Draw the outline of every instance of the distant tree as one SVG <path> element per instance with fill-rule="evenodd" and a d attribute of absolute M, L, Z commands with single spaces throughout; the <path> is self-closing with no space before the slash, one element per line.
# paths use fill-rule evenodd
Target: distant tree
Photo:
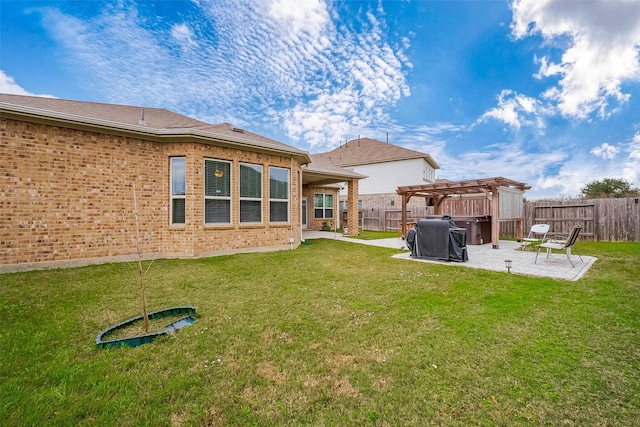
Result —
<path fill-rule="evenodd" d="M 634 189 L 628 181 L 622 179 L 610 178 L 606 178 L 601 180 L 591 182 L 585 185 L 581 190 L 582 195 L 586 198 L 622 198 L 634 196 L 639 194 L 640 190 L 636 188 Z"/>

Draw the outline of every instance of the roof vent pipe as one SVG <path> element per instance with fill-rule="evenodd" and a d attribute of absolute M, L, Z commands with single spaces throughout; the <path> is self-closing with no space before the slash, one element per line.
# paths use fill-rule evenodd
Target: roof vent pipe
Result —
<path fill-rule="evenodd" d="M 148 126 L 148 125 L 145 120 L 144 115 L 144 108 L 141 108 L 141 117 L 138 123 L 138 125 L 144 126 Z"/>

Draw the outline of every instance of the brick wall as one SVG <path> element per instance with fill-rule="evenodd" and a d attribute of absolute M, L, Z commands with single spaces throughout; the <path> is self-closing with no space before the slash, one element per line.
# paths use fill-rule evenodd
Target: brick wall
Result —
<path fill-rule="evenodd" d="M 197 143 L 161 143 L 116 135 L 72 129 L 2 118 L 0 125 L 0 272 L 69 265 L 68 261 L 83 260 L 87 263 L 119 260 L 136 255 L 134 203 L 133 190 L 135 186 L 142 251 L 149 257 L 200 256 L 266 248 L 288 247 L 290 236 L 299 244 L 299 205 L 298 192 L 300 166 L 295 159 Z M 232 224 L 222 226 L 204 226 L 203 174 L 205 157 L 232 161 L 232 175 L 237 177 L 240 162 L 263 164 L 263 225 L 239 225 L 238 179 L 233 179 Z M 290 224 L 268 224 L 268 166 L 291 168 L 290 183 Z M 170 156 L 185 156 L 187 161 L 186 225 L 169 225 L 169 160 Z"/>

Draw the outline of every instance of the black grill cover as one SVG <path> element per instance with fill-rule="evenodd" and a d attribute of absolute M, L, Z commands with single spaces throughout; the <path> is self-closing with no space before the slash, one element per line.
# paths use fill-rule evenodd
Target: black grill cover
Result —
<path fill-rule="evenodd" d="M 408 231 L 406 240 L 407 244 L 409 250 L 413 251 L 414 243 L 415 245 L 416 232 L 415 227 L 413 227 Z"/>
<path fill-rule="evenodd" d="M 411 231 L 415 230 L 413 237 L 410 232 L 407 238 L 407 243 L 411 250 L 411 257 L 425 259 L 434 259 L 463 262 L 468 260 L 466 248 L 466 229 L 462 228 L 458 228 L 452 220 L 444 218 L 445 219 L 427 219 L 419 220 L 415 227 Z"/>

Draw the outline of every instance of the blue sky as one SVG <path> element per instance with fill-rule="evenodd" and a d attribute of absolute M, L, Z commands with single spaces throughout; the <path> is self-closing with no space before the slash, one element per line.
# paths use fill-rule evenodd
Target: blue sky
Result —
<path fill-rule="evenodd" d="M 622 178 L 640 188 L 640 1 L 610 0 L 569 1 L 528 0 L 510 1 L 372 1 L 272 0 L 112 1 L 0 1 L 0 91 L 89 101 L 160 107 L 212 123 L 227 122 L 314 153 L 326 151 L 360 135 L 389 142 L 430 154 L 441 166 L 437 177 L 455 180 L 502 176 L 532 185 L 528 198 L 577 196 L 585 183 L 604 178 Z"/>

